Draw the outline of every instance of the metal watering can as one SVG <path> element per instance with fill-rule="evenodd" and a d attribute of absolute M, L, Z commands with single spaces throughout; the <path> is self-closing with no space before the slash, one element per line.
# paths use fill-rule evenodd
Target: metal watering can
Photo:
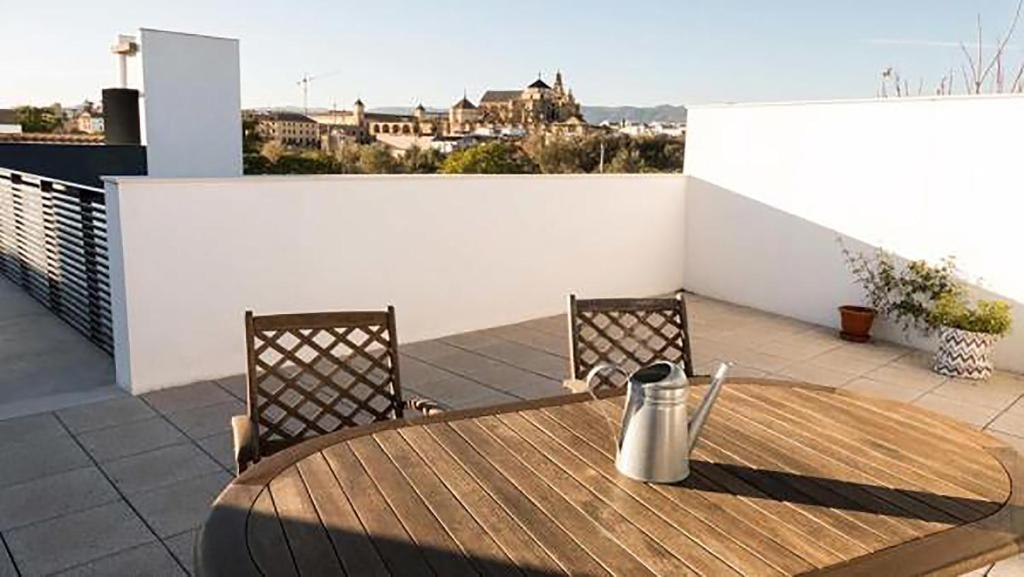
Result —
<path fill-rule="evenodd" d="M 687 399 L 690 386 L 683 369 L 678 363 L 658 362 L 628 374 L 627 394 L 617 446 L 616 467 L 621 473 L 636 480 L 658 483 L 676 483 L 690 475 L 689 456 L 699 437 L 701 430 L 720 391 L 728 369 L 728 364 L 721 364 L 714 376 L 709 389 L 692 417 L 687 414 Z M 588 386 L 597 374 L 610 369 L 626 375 L 621 368 L 608 364 L 601 364 L 589 372 L 587 379 Z"/>

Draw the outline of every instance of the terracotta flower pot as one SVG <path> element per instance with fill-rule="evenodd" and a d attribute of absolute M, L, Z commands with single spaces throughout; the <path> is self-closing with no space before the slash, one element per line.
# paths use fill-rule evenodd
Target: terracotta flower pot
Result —
<path fill-rule="evenodd" d="M 843 339 L 854 342 L 867 342 L 870 338 L 870 332 L 876 313 L 874 309 L 866 307 L 849 305 L 839 307 L 842 329 L 839 336 Z"/>

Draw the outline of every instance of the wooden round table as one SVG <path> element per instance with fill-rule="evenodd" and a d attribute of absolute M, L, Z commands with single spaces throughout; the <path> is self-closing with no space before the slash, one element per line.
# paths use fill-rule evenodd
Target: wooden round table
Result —
<path fill-rule="evenodd" d="M 196 569 L 199 576 L 428 575 L 881 575 L 958 574 L 1017 553 L 1023 532 L 1018 454 L 993 438 L 944 417 L 906 404 L 856 396 L 827 388 L 745 379 L 725 386 L 695 451 L 690 478 L 677 485 L 644 484 L 618 475 L 613 463 L 622 397 L 580 394 L 417 419 L 385 422 L 320 437 L 263 460 L 226 487 L 214 505 L 196 548 Z M 694 405 L 707 387 L 697 385 L 690 397 Z"/>

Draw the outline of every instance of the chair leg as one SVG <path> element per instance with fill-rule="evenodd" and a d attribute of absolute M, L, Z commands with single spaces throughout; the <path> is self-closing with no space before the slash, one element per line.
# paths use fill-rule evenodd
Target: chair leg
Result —
<path fill-rule="evenodd" d="M 231 423 L 233 435 L 234 453 L 238 475 L 242 474 L 248 467 L 251 464 L 257 460 L 255 440 L 255 430 L 251 419 L 246 415 L 238 415 L 231 418 Z"/>

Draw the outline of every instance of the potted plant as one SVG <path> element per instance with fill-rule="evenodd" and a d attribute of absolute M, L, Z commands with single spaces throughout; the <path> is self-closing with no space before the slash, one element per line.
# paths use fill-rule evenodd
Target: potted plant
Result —
<path fill-rule="evenodd" d="M 954 377 L 982 380 L 989 378 L 993 369 L 991 351 L 997 340 L 1009 332 L 1012 324 L 1011 306 L 1006 302 L 994 300 L 977 300 L 972 307 L 964 290 L 959 287 L 941 296 L 936 302 L 930 316 L 931 322 L 939 327 L 939 343 L 935 358 L 934 370 L 941 374 Z"/>
<path fill-rule="evenodd" d="M 936 327 L 930 318 L 932 304 L 941 296 L 955 289 L 958 285 L 954 260 L 949 256 L 936 265 L 920 260 L 901 263 L 890 253 L 878 247 L 868 254 L 850 251 L 840 238 L 839 241 L 846 263 L 855 280 L 863 288 L 867 306 L 845 305 L 839 307 L 841 318 L 841 338 L 856 342 L 867 342 L 870 338 L 870 332 L 875 316 L 884 316 L 897 325 L 905 332 L 914 329 L 928 335 Z"/>

